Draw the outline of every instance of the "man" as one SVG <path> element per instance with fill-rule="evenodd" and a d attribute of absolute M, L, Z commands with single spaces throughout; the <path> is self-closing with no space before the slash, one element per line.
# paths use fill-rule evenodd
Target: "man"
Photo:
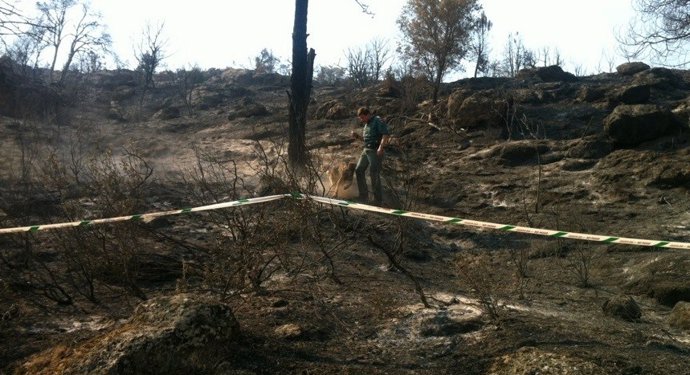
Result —
<path fill-rule="evenodd" d="M 360 122 L 364 124 L 362 136 L 358 134 L 353 129 L 352 134 L 353 137 L 364 141 L 364 148 L 357 163 L 355 170 L 359 193 L 359 201 L 363 203 L 368 203 L 368 189 L 365 177 L 365 173 L 368 167 L 374 198 L 374 204 L 378 206 L 382 204 L 382 189 L 380 175 L 384 153 L 384 149 L 389 141 L 389 132 L 387 124 L 378 116 L 373 116 L 367 107 L 360 107 L 357 112 L 357 116 Z"/>

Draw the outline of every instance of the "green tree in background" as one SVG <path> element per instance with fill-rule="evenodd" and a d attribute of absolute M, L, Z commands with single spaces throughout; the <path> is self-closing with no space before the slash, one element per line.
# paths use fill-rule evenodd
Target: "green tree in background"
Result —
<path fill-rule="evenodd" d="M 476 0 L 408 0 L 398 20 L 398 24 L 403 35 L 400 51 L 403 57 L 411 62 L 416 68 L 425 73 L 433 85 L 433 102 L 437 101 L 441 83 L 445 74 L 455 69 L 462 68 L 461 63 L 471 50 L 471 40 L 474 30 L 478 27 L 481 7 Z"/>

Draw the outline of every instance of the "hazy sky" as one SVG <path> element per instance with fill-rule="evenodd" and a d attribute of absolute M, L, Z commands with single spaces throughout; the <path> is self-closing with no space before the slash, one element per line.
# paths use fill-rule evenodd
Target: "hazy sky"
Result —
<path fill-rule="evenodd" d="M 94 0 L 91 7 L 101 12 L 113 38 L 115 50 L 123 60 L 133 65 L 133 45 L 141 41 L 141 32 L 147 21 L 153 24 L 165 21 L 164 32 L 168 39 L 166 67 L 172 69 L 198 64 L 202 69 L 235 66 L 251 66 L 253 58 L 265 47 L 284 60 L 291 57 L 291 37 L 295 2 L 291 0 L 201 0 L 189 1 L 151 0 Z M 480 0 L 488 17 L 493 23 L 490 46 L 494 57 L 501 55 L 510 33 L 519 32 L 526 47 L 533 50 L 557 49 L 565 62 L 565 69 L 572 72 L 578 66 L 589 74 L 608 69 L 608 60 L 614 59 L 616 66 L 624 61 L 616 50 L 615 32 L 625 26 L 633 14 L 629 0 Z M 311 0 L 309 4 L 308 25 L 308 47 L 316 49 L 316 65 L 344 64 L 344 55 L 348 48 L 359 48 L 376 38 L 390 41 L 389 45 L 394 49 L 399 33 L 396 21 L 406 0 L 364 0 L 375 14 L 374 18 L 363 13 L 354 0 Z M 35 1 L 21 0 L 32 5 Z"/>

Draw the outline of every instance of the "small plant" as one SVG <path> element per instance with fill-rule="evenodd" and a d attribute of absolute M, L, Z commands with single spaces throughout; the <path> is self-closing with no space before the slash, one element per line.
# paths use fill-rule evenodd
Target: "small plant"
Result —
<path fill-rule="evenodd" d="M 458 271 L 461 279 L 470 289 L 470 294 L 476 298 L 484 312 L 488 315 L 491 320 L 496 321 L 500 319 L 501 315 L 501 307 L 497 295 L 497 288 L 500 282 L 494 279 L 491 265 L 485 257 L 480 255 L 467 254 L 462 256 L 458 260 Z"/>
<path fill-rule="evenodd" d="M 511 261 L 515 267 L 516 272 L 516 276 L 521 279 L 529 277 L 529 249 L 523 247 L 516 249 L 511 249 L 510 252 Z"/>
<path fill-rule="evenodd" d="M 583 288 L 588 288 L 592 286 L 591 281 L 591 272 L 592 262 L 595 257 L 595 253 L 590 245 L 582 243 L 579 243 L 574 245 L 573 249 L 568 257 L 565 258 L 563 268 L 576 276 L 579 286 Z"/>
<path fill-rule="evenodd" d="M 195 66 L 188 70 L 183 68 L 176 71 L 174 77 L 174 83 L 178 94 L 183 101 L 189 115 L 194 115 L 193 98 L 193 94 L 195 90 L 204 80 L 204 74 L 198 66 Z"/>

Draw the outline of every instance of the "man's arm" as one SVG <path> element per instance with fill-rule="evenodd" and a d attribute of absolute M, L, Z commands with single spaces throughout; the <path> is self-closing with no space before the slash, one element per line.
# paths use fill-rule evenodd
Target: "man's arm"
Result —
<path fill-rule="evenodd" d="M 377 154 L 380 155 L 381 155 L 384 153 L 384 149 L 387 144 L 388 144 L 390 136 L 387 134 L 383 134 L 382 137 L 380 144 L 377 150 Z"/>

